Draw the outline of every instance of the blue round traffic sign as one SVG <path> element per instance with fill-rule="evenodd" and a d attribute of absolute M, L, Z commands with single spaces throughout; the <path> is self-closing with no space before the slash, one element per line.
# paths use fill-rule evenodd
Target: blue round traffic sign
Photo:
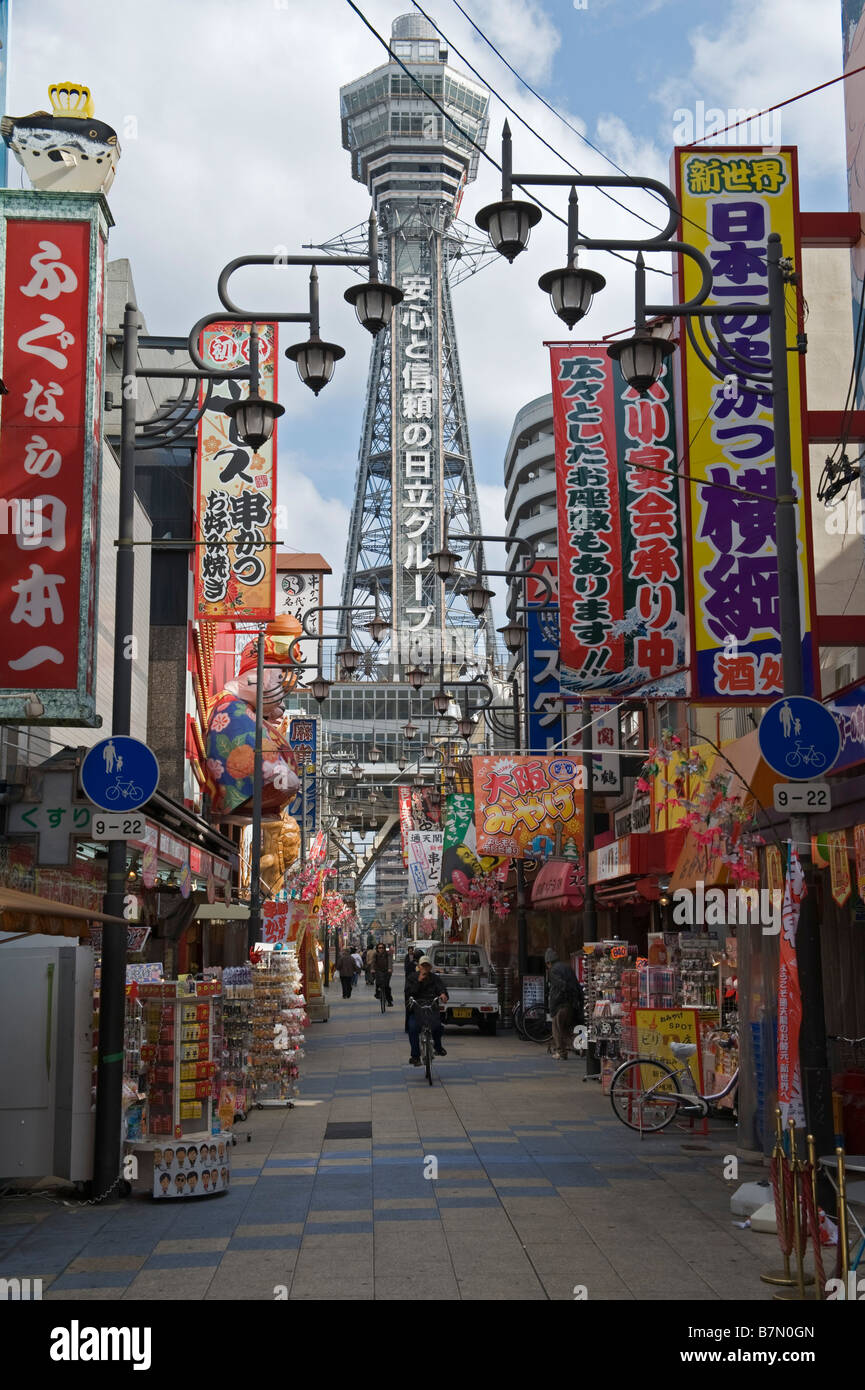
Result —
<path fill-rule="evenodd" d="M 776 772 L 792 780 L 807 781 L 818 777 L 833 767 L 840 753 L 841 737 L 839 726 L 832 713 L 815 699 L 803 696 L 789 696 L 778 700 L 766 710 L 759 725 L 758 740 L 763 759 Z"/>
<path fill-rule="evenodd" d="M 117 735 L 100 741 L 88 751 L 81 768 L 81 785 L 87 797 L 99 808 L 106 811 L 127 811 L 137 809 L 149 801 L 159 783 L 159 767 L 155 755 L 147 745 L 133 737 Z"/>

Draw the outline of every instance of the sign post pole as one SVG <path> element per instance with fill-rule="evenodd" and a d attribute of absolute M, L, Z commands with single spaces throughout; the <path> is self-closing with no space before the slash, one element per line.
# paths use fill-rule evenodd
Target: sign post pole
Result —
<path fill-rule="evenodd" d="M 785 274 L 780 236 L 773 232 L 768 239 L 767 261 L 772 375 L 776 506 L 776 537 L 783 696 L 803 696 L 804 680 L 799 591 L 799 568 L 796 529 L 796 499 L 793 486 L 789 408 Z M 800 908 L 796 939 L 796 948 L 802 1007 L 800 1054 L 804 1105 L 808 1130 L 815 1137 L 819 1152 L 831 1152 L 833 1137 L 830 1078 L 827 1049 L 821 947 L 817 915 L 816 878 L 811 857 L 810 819 L 808 815 L 794 814 L 790 818 L 790 834 L 801 863 L 806 889 Z"/>
<path fill-rule="evenodd" d="M 119 529 L 117 547 L 113 668 L 112 735 L 130 734 L 134 611 L 134 510 L 136 397 L 135 391 L 139 325 L 137 307 L 131 302 L 125 306 L 123 330 Z M 127 938 L 126 929 L 106 921 L 104 926 L 101 965 L 99 1031 L 94 1139 L 93 1195 L 98 1199 L 108 1195 L 121 1173 L 122 1089 L 123 1072 Z M 104 913 L 121 919 L 124 914 L 127 848 L 125 840 L 109 841 Z"/>

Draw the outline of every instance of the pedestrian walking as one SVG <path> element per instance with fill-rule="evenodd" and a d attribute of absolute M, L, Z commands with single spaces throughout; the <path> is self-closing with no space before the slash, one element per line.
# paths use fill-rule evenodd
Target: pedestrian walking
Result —
<path fill-rule="evenodd" d="M 553 1055 L 562 1060 L 568 1060 L 573 1031 L 576 1025 L 584 1022 L 583 992 L 575 973 L 570 966 L 560 961 L 555 950 L 549 947 L 544 955 L 549 977 L 548 1006 L 552 1017 L 553 1037 Z"/>
<path fill-rule="evenodd" d="M 393 1006 L 393 1000 L 390 983 L 393 965 L 391 956 L 384 944 L 380 943 L 376 949 L 372 965 L 376 988 L 375 998 L 379 998 L 379 991 L 384 990 L 388 1006 Z"/>
<path fill-rule="evenodd" d="M 353 987 L 356 988 L 358 984 L 361 972 L 364 966 L 363 958 L 358 949 L 352 950 L 352 956 L 355 966 L 355 971 L 353 979 Z"/>
<path fill-rule="evenodd" d="M 353 980 L 356 966 L 352 955 L 347 946 L 341 950 L 336 963 L 336 970 L 340 977 L 343 998 L 348 1000 L 351 996 Z"/>

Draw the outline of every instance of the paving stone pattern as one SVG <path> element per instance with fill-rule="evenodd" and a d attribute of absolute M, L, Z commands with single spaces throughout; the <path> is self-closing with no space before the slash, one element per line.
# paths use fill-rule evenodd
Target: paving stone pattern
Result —
<path fill-rule="evenodd" d="M 718 1121 L 707 1139 L 679 1126 L 643 1140 L 617 1122 L 597 1083 L 583 1081 L 584 1064 L 575 1057 L 564 1064 L 506 1030 L 489 1039 L 471 1029 L 449 1030 L 431 1089 L 422 1070 L 410 1068 L 399 991 L 396 1006 L 383 1017 L 370 989 L 363 986 L 346 1002 L 330 989 L 331 1021 L 309 1026 L 298 1107 L 251 1112 L 248 1123 L 235 1126 L 231 1189 L 224 1195 L 162 1205 L 142 1196 L 91 1207 L 30 1196 L 0 1200 L 0 1276 L 43 1278 L 45 1300 L 313 1300 L 524 1300 L 573 1299 L 580 1284 L 590 1300 L 770 1300 L 772 1293 L 758 1275 L 781 1264 L 775 1238 L 736 1228 L 728 1212 L 732 1184 L 723 1178 L 723 1155 L 734 1150 L 734 1129 Z M 371 1124 L 371 1138 L 326 1138 L 327 1125 Z M 429 1157 L 437 1159 L 438 1178 L 425 1177 Z"/>

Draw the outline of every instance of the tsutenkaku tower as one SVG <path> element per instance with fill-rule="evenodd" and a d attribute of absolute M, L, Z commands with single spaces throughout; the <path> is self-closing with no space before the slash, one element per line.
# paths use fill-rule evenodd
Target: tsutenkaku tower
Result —
<path fill-rule="evenodd" d="M 443 651 L 446 664 L 495 655 L 492 617 L 476 620 L 450 580 L 444 596 L 428 556 L 441 546 L 444 506 L 450 508 L 450 544 L 473 569 L 478 551 L 459 536 L 481 532 L 451 300 L 453 271 L 465 274 L 467 246 L 454 222 L 465 185 L 477 176 L 478 153 L 462 132 L 483 148 L 487 136 L 489 95 L 484 87 L 450 67 L 434 28 L 418 14 L 395 19 L 390 46 L 424 90 L 393 60 L 341 89 L 343 147 L 351 153 L 352 178 L 368 187 L 379 224 L 383 278 L 405 294 L 390 327 L 377 335 L 371 358 L 353 509 L 347 547 L 342 603 L 368 605 L 377 580 L 383 608 L 392 622 L 390 638 L 367 665 L 367 674 L 391 679 L 412 662 L 436 666 Z M 459 130 L 423 95 L 429 92 L 453 117 Z M 353 621 L 358 644 L 364 644 L 363 614 Z"/>

